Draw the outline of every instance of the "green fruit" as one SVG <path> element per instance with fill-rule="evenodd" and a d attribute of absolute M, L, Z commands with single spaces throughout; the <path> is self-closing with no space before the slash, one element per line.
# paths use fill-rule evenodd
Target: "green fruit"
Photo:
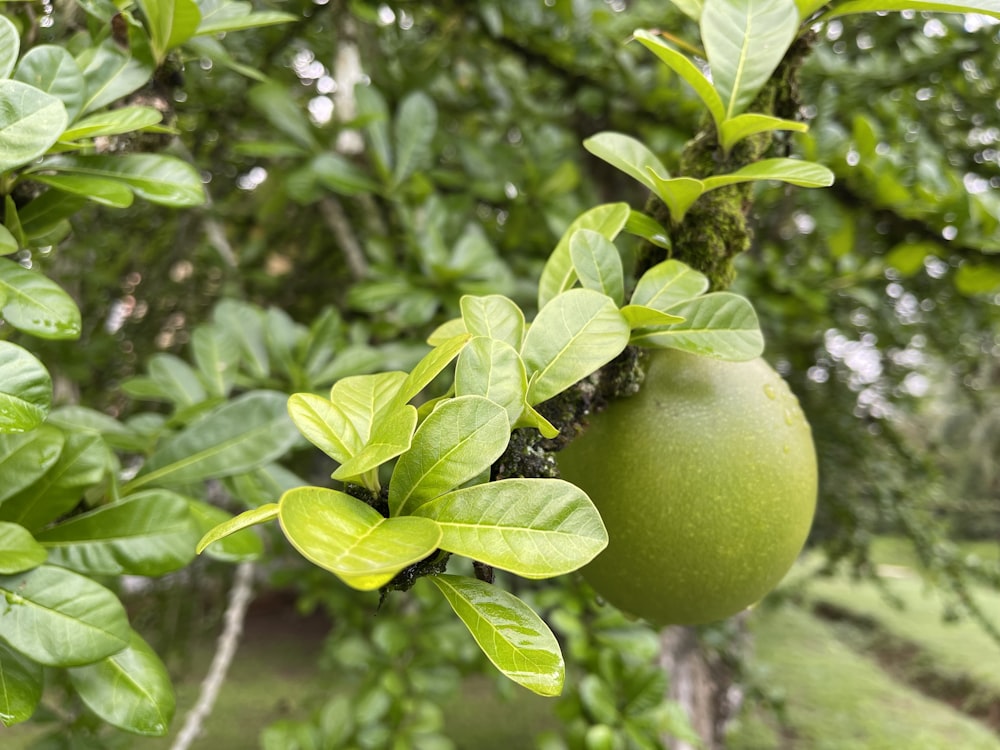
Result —
<path fill-rule="evenodd" d="M 655 350 L 649 360 L 645 381 L 638 395 L 618 400 L 593 417 L 586 431 L 556 457 L 563 477 L 588 493 L 602 514 L 611 539 L 608 548 L 582 570 L 584 575 L 602 597 L 622 609 L 659 625 L 706 623 L 727 617 L 758 601 L 782 579 L 802 549 L 814 515 L 817 489 L 817 466 L 811 431 L 796 399 L 780 376 L 763 360 L 728 362 L 673 350 Z"/>

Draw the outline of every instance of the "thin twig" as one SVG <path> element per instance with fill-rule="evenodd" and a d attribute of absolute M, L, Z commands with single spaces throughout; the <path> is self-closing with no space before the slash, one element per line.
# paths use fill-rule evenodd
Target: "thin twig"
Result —
<path fill-rule="evenodd" d="M 254 569 L 253 563 L 245 562 L 238 565 L 224 617 L 224 628 L 218 639 L 216 651 L 209 670 L 202 683 L 199 698 L 187 715 L 183 726 L 173 743 L 170 750 L 187 750 L 202 731 L 204 723 L 211 713 L 237 648 L 242 633 L 246 612 L 253 593 L 252 589 Z"/>

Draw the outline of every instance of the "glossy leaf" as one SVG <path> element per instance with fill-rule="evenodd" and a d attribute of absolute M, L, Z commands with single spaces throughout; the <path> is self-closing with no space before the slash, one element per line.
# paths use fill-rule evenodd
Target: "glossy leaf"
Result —
<path fill-rule="evenodd" d="M 144 466 L 138 476 L 126 485 L 126 493 L 151 483 L 173 486 L 242 473 L 256 466 L 273 460 L 284 454 L 296 440 L 297 432 L 286 412 L 284 394 L 268 391 L 253 391 L 242 395 L 195 421 L 181 432 L 163 441 Z"/>
<path fill-rule="evenodd" d="M 73 299 L 58 285 L 39 272 L 30 270 L 11 260 L 0 258 L 0 296 L 6 298 L 0 311 L 6 321 L 16 328 L 30 334 L 46 339 L 69 339 L 78 337 L 81 329 L 80 311 Z"/>
<path fill-rule="evenodd" d="M 291 22 L 299 19 L 299 16 L 275 11 L 267 11 L 253 12 L 252 4 L 243 0 L 203 0 L 200 4 L 202 15 L 201 22 L 197 30 L 197 35 L 218 34 Z"/>
<path fill-rule="evenodd" d="M 555 637 L 539 616 L 517 597 L 490 584 L 470 578 L 452 575 L 439 575 L 429 577 L 467 627 L 479 646 L 497 669 L 513 681 L 543 696 L 555 696 L 561 693 L 565 676 L 565 667 L 559 645 Z"/>
<path fill-rule="evenodd" d="M 468 395 L 447 400 L 432 412 L 415 432 L 410 449 L 400 456 L 393 473 L 388 498 L 391 516 L 410 515 L 425 502 L 480 475 L 502 454 L 510 439 L 510 424 L 504 407 L 482 396 Z"/>
<path fill-rule="evenodd" d="M 280 500 L 279 520 L 283 531 L 291 543 L 306 559 L 336 575 L 351 587 L 361 590 L 377 589 L 389 582 L 399 571 L 429 555 L 437 548 L 441 535 L 441 529 L 432 520 L 416 517 L 386 518 L 361 501 L 338 491 L 314 487 L 301 487 L 285 493 Z"/>
<path fill-rule="evenodd" d="M 127 185 L 137 196 L 156 204 L 177 208 L 202 205 L 205 198 L 201 177 L 196 169 L 186 162 L 171 156 L 147 153 L 137 153 L 111 156 L 95 155 L 60 156 L 47 159 L 43 165 L 46 170 L 116 179 Z"/>
<path fill-rule="evenodd" d="M 349 456 L 355 455 L 368 442 L 377 415 L 390 407 L 394 402 L 403 384 L 407 379 L 407 373 L 391 371 L 375 374 L 347 377 L 335 383 L 331 389 L 330 400 L 345 420 L 332 417 L 328 425 L 339 438 Z M 324 418 L 329 415 L 321 413 Z"/>
<path fill-rule="evenodd" d="M 161 63 L 165 58 L 168 51 L 181 45 L 195 33 L 201 21 L 201 14 L 195 0 L 136 0 L 144 16 L 152 50 L 157 63 Z"/>
<path fill-rule="evenodd" d="M 8 78 L 15 67 L 20 49 L 20 37 L 17 27 L 5 16 L 0 16 L 0 79 Z"/>
<path fill-rule="evenodd" d="M 656 183 L 649 177 L 650 170 L 664 177 L 669 177 L 669 172 L 663 164 L 644 143 L 630 136 L 614 132 L 601 132 L 583 141 L 584 146 L 589 152 L 635 179 L 652 191 L 656 191 Z"/>
<path fill-rule="evenodd" d="M 0 434 L 0 475 L 4 476 L 4 481 L 0 486 L 0 504 L 37 481 L 56 463 L 64 446 L 65 438 L 58 429 L 44 424 L 30 431 L 20 433 Z"/>
<path fill-rule="evenodd" d="M 20 230 L 27 241 L 47 242 L 49 237 L 70 231 L 69 218 L 86 205 L 86 199 L 79 196 L 53 191 L 46 191 L 19 210 Z"/>
<path fill-rule="evenodd" d="M 181 568 L 193 559 L 199 532 L 191 517 L 186 499 L 167 490 L 150 490 L 72 517 L 37 534 L 37 540 L 49 550 L 49 562 L 89 575 L 129 575 L 158 576 Z"/>
<path fill-rule="evenodd" d="M 58 139 L 66 126 L 68 119 L 65 107 L 59 99 L 36 88 L 15 80 L 0 80 L 0 173 L 28 164 L 44 154 Z"/>
<path fill-rule="evenodd" d="M 90 710 L 106 722 L 120 729 L 136 734 L 150 736 L 165 736 L 175 710 L 175 698 L 169 674 L 161 660 L 149 645 L 135 632 L 131 630 L 128 647 L 95 663 L 68 670 L 70 682 L 77 693 Z"/>
<path fill-rule="evenodd" d="M 18 573 L 34 568 L 46 561 L 47 555 L 45 548 L 36 541 L 30 532 L 21 525 L 4 521 L 0 523 L 0 574 L 7 575 Z M 0 690 L 0 704 L 2 704 L 2 690 Z"/>
<path fill-rule="evenodd" d="M 64 192 L 82 196 L 96 203 L 117 208 L 126 208 L 134 202 L 134 194 L 125 184 L 113 179 L 81 175 L 48 175 L 34 174 L 32 180 Z"/>
<path fill-rule="evenodd" d="M 524 313 L 514 301 L 502 295 L 493 295 L 477 296 L 465 295 L 460 300 L 462 315 L 463 330 L 475 336 L 486 337 L 502 341 L 517 349 L 521 348 L 525 327 Z"/>
<path fill-rule="evenodd" d="M 851 14 L 909 10 L 921 12 L 965 13 L 977 13 L 1000 19 L 1000 4 L 995 0 L 963 0 L 959 2 L 951 2 L 939 0 L 917 0 L 913 1 L 893 0 L 849 0 L 834 5 L 822 16 L 823 20 Z"/>
<path fill-rule="evenodd" d="M 529 375 L 528 402 L 533 405 L 549 399 L 612 360 L 622 351 L 628 342 L 629 326 L 612 300 L 602 294 L 586 289 L 573 289 L 556 297 L 541 310 L 527 333 L 521 353 Z"/>
<path fill-rule="evenodd" d="M 50 408 L 52 400 L 52 383 L 50 375 L 41 362 L 29 352 L 18 345 L 5 341 L 0 341 L 0 433 L 29 431 L 41 424 Z"/>
<path fill-rule="evenodd" d="M 710 283 L 707 277 L 678 260 L 668 259 L 657 264 L 645 272 L 638 281 L 629 301 L 635 305 L 644 305 L 662 311 L 666 311 L 679 303 L 703 294 L 709 289 Z"/>
<path fill-rule="evenodd" d="M 453 361 L 472 338 L 470 334 L 463 334 L 448 340 L 435 347 L 417 363 L 403 382 L 395 399 L 395 404 L 404 403 L 409 401 L 420 393 L 439 374 Z"/>
<path fill-rule="evenodd" d="M 44 682 L 43 667 L 0 641 L 0 686 L 0 724 L 8 727 L 27 720 L 33 715 L 41 699 Z"/>
<path fill-rule="evenodd" d="M 357 453 L 364 447 L 364 441 L 349 417 L 336 405 L 328 399 L 309 393 L 292 394 L 288 401 L 288 412 L 295 425 L 306 439 L 336 461 L 341 464 Z"/>
<path fill-rule="evenodd" d="M 240 514 L 234 517 L 221 509 L 206 503 L 189 499 L 189 506 L 196 525 L 202 536 L 196 547 L 197 554 L 206 551 L 212 557 L 229 562 L 239 562 L 257 559 L 263 553 L 263 545 L 261 539 L 250 527 L 273 520 L 278 515 L 278 503 L 270 503 Z"/>
<path fill-rule="evenodd" d="M 70 122 L 76 117 L 81 110 L 85 100 L 85 83 L 83 75 L 76 62 L 67 50 L 62 47 L 54 45 L 39 45 L 28 50 L 18 64 L 13 78 L 59 99 L 63 104 Z"/>
<path fill-rule="evenodd" d="M 711 69 L 713 83 L 725 106 L 725 119 L 733 118 L 747 109 L 779 64 L 796 36 L 799 24 L 798 10 L 793 0 L 705 0 L 700 22 L 701 37 Z"/>
<path fill-rule="evenodd" d="M 333 473 L 332 477 L 340 481 L 354 481 L 374 491 L 380 489 L 377 471 L 378 467 L 408 450 L 410 446 L 417 423 L 417 409 L 411 405 L 403 404 L 380 413 L 369 439 L 362 450 L 345 462 Z"/>
<path fill-rule="evenodd" d="M 88 138 L 104 137 L 128 133 L 159 124 L 162 120 L 162 113 L 153 107 L 133 105 L 95 113 L 72 124 L 62 135 L 61 141 L 71 141 Z"/>
<path fill-rule="evenodd" d="M 102 108 L 127 96 L 146 84 L 153 76 L 153 67 L 136 59 L 119 48 L 113 40 L 108 39 L 101 46 L 87 50 L 83 58 L 77 58 L 82 68 L 86 86 L 86 96 L 81 112 L 86 113 Z"/>
<path fill-rule="evenodd" d="M 684 317 L 663 312 L 654 308 L 643 305 L 634 305 L 630 304 L 621 308 L 621 313 L 628 323 L 631 329 L 663 326 L 683 322 Z"/>
<path fill-rule="evenodd" d="M 662 328 L 639 331 L 633 336 L 633 343 L 649 346 L 673 348 L 726 360 L 739 361 L 754 359 L 762 354 L 764 343 L 755 312 L 749 302 L 743 297 L 727 292 L 715 292 L 679 304 L 668 311 L 686 318 L 683 322 Z"/>
<path fill-rule="evenodd" d="M 710 113 L 718 130 L 726 118 L 725 105 L 712 83 L 691 60 L 652 32 L 644 30 L 636 30 L 633 37 L 655 54 L 666 65 L 692 87 Z M 667 170 L 656 170 L 665 176 Z M 701 11 L 701 2 L 698 8 L 700 17 Z"/>
<path fill-rule="evenodd" d="M 432 99 L 423 92 L 417 91 L 407 95 L 400 104 L 394 124 L 395 163 L 393 173 L 393 183 L 398 186 L 418 170 L 425 166 L 430 156 L 431 143 L 437 128 L 437 109 Z"/>
<path fill-rule="evenodd" d="M 703 182 L 706 191 L 729 185 L 756 180 L 776 180 L 802 187 L 816 188 L 831 186 L 834 181 L 834 174 L 826 167 L 817 163 L 787 158 L 773 158 L 754 162 L 730 174 L 708 177 Z"/>
<path fill-rule="evenodd" d="M 570 253 L 575 271 L 583 287 L 599 292 L 610 298 L 618 305 L 622 304 L 624 297 L 624 271 L 620 256 L 614 244 L 602 235 L 591 230 L 582 229 L 576 231 L 570 239 Z"/>
<path fill-rule="evenodd" d="M 433 519 L 442 529 L 441 548 L 529 578 L 546 578 L 571 572 L 583 566 L 607 546 L 608 535 L 599 513 L 585 493 L 574 485 L 558 479 L 507 479 L 455 490 L 420 506 L 413 511 L 416 515 Z"/>
<path fill-rule="evenodd" d="M 669 250 L 671 247 L 671 242 L 666 230 L 660 223 L 650 216 L 639 211 L 631 210 L 624 230 L 642 238 L 654 245 Z"/>
<path fill-rule="evenodd" d="M 589 229 L 599 232 L 608 239 L 613 241 L 622 230 L 627 222 L 631 210 L 626 202 L 600 205 L 581 214 L 567 228 L 546 262 L 539 280 L 538 303 L 539 308 L 543 307 L 556 296 L 572 287 L 576 279 L 569 248 L 569 240 L 577 229 Z"/>
<path fill-rule="evenodd" d="M 67 569 L 49 565 L 43 565 L 24 573 L 0 577 L 0 595 L 5 599 L 0 611 L 0 631 L 9 645 L 31 659 L 43 665 L 65 667 L 88 664 L 116 653 L 128 645 L 131 633 L 124 607 L 112 592 L 86 577 Z"/>
<path fill-rule="evenodd" d="M 667 179 L 662 179 L 658 174 L 650 174 L 656 184 L 655 193 L 667 207 L 673 224 L 678 224 L 683 220 L 686 213 L 705 190 L 703 181 L 688 177 L 679 177 Z"/>
<path fill-rule="evenodd" d="M 737 142 L 755 134 L 780 130 L 800 132 L 805 132 L 809 129 L 807 123 L 758 114 L 742 114 L 722 122 L 720 129 L 720 141 L 724 150 L 729 151 Z"/>
<path fill-rule="evenodd" d="M 519 419 L 525 407 L 527 392 L 527 377 L 524 365 L 517 351 L 509 343 L 496 339 L 477 335 L 459 355 L 455 375 L 455 396 L 482 395 L 505 409 L 511 426 Z"/>

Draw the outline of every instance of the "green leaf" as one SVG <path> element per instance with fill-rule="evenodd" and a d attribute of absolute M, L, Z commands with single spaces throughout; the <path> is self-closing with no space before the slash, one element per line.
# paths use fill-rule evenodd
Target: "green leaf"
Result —
<path fill-rule="evenodd" d="M 477 335 L 459 355 L 455 375 L 455 396 L 482 395 L 505 409 L 511 426 L 517 422 L 525 408 L 527 392 L 527 377 L 524 364 L 515 348 L 504 341 Z"/>
<path fill-rule="evenodd" d="M 469 395 L 449 399 L 436 408 L 416 430 L 410 449 L 400 456 L 392 475 L 388 498 L 391 516 L 410 515 L 425 502 L 480 475 L 502 454 L 510 439 L 510 424 L 504 407 L 482 396 Z"/>
<path fill-rule="evenodd" d="M 0 724 L 8 727 L 27 720 L 33 715 L 41 699 L 44 681 L 44 674 L 41 666 L 0 641 L 0 711 Z"/>
<path fill-rule="evenodd" d="M 493 295 L 477 296 L 465 295 L 460 300 L 462 330 L 475 336 L 486 337 L 502 341 L 519 350 L 522 344 L 525 327 L 524 313 L 514 301 L 502 295 Z"/>
<path fill-rule="evenodd" d="M 7 522 L 0 522 L 0 574 L 6 575 L 23 572 L 38 566 L 46 561 L 47 555 L 45 548 L 36 541 L 30 532 L 21 525 Z M 0 697 L 4 693 L 0 689 Z"/>
<path fill-rule="evenodd" d="M 0 173 L 28 164 L 44 154 L 59 138 L 67 124 L 68 119 L 65 107 L 59 99 L 22 82 L 11 80 L 0 80 Z"/>
<path fill-rule="evenodd" d="M 3 503 L 17 493 L 38 481 L 57 461 L 63 448 L 65 439 L 61 431 L 44 424 L 35 429 L 20 433 L 0 434 L 0 476 L 4 476 L 4 482 L 0 486 L 0 503 Z M 5 516 L 3 520 L 11 520 Z"/>
<path fill-rule="evenodd" d="M 149 375 L 160 391 L 179 408 L 189 407 L 202 402 L 206 399 L 207 395 L 201 380 L 193 368 L 180 358 L 174 355 L 165 353 L 158 353 L 151 356 L 147 365 Z"/>
<path fill-rule="evenodd" d="M 261 538 L 249 530 L 253 526 L 268 522 L 277 517 L 279 507 L 277 503 L 269 503 L 242 513 L 234 517 L 215 507 L 199 502 L 191 501 L 191 509 L 203 534 L 195 549 L 199 555 L 211 546 L 210 555 L 217 558 L 232 562 L 255 559 L 262 553 Z"/>
<path fill-rule="evenodd" d="M 22 232 L 27 241 L 36 244 L 46 244 L 53 235 L 62 236 L 68 235 L 71 228 L 67 219 L 75 214 L 86 205 L 86 199 L 57 191 L 45 191 L 42 195 L 32 200 L 17 213 L 21 223 L 16 233 Z"/>
<path fill-rule="evenodd" d="M 620 170 L 642 184 L 650 190 L 655 191 L 656 185 L 649 175 L 650 171 L 669 178 L 669 171 L 644 143 L 630 136 L 614 132 L 601 132 L 583 141 L 583 145 L 589 152 Z"/>
<path fill-rule="evenodd" d="M 165 155 L 145 153 L 108 156 L 93 155 L 61 156 L 48 158 L 38 169 L 116 179 L 128 186 L 137 196 L 153 203 L 175 208 L 197 206 L 204 203 L 205 197 L 200 175 L 192 165 L 180 159 Z"/>
<path fill-rule="evenodd" d="M 608 239 L 613 241 L 625 226 L 631 210 L 626 202 L 601 205 L 587 211 L 579 216 L 569 225 L 546 262 L 539 280 L 538 305 L 541 309 L 556 296 L 571 288 L 576 280 L 569 247 L 570 238 L 579 229 L 591 229 L 600 233 Z"/>
<path fill-rule="evenodd" d="M 338 194 L 350 197 L 365 193 L 375 193 L 379 192 L 379 187 L 364 170 L 341 155 L 331 152 L 327 152 L 315 156 L 309 163 L 306 168 L 312 172 L 319 184 Z"/>
<path fill-rule="evenodd" d="M 64 192 L 82 196 L 99 204 L 119 208 L 129 207 L 134 202 L 134 195 L 128 186 L 115 179 L 80 175 L 52 175 L 32 174 L 31 180 L 46 185 Z"/>
<path fill-rule="evenodd" d="M 703 4 L 702 0 L 671 0 L 672 4 L 697 23 L 700 19 L 703 8 Z"/>
<path fill-rule="evenodd" d="M 743 297 L 727 292 L 714 292 L 679 304 L 671 308 L 668 312 L 683 316 L 685 321 L 662 328 L 636 331 L 631 342 L 641 345 L 680 349 L 691 353 L 710 356 L 725 360 L 742 361 L 756 358 L 762 353 L 764 342 L 753 306 Z"/>
<path fill-rule="evenodd" d="M 198 35 L 218 34 L 291 22 L 298 20 L 299 16 L 276 11 L 266 11 L 254 12 L 251 3 L 240 0 L 201 0 L 202 19 L 197 31 Z"/>
<path fill-rule="evenodd" d="M 630 300 L 633 305 L 643 305 L 661 311 L 666 311 L 683 301 L 702 295 L 709 289 L 710 283 L 707 277 L 679 261 L 672 259 L 668 259 L 657 264 L 646 271 L 638 281 Z"/>
<path fill-rule="evenodd" d="M 7 255 L 12 254 L 18 250 L 19 244 L 17 238 L 4 226 L 0 223 L 0 255 Z"/>
<path fill-rule="evenodd" d="M 60 140 L 65 142 L 88 138 L 104 137 L 132 132 L 159 124 L 162 120 L 162 113 L 153 107 L 133 105 L 96 113 L 82 119 L 70 126 L 62 135 Z"/>
<path fill-rule="evenodd" d="M 292 97 L 287 87 L 276 82 L 270 81 L 251 88 L 248 93 L 248 101 L 259 112 L 280 132 L 302 147 L 315 153 L 319 147 L 306 114 Z"/>
<path fill-rule="evenodd" d="M 195 33 L 201 21 L 201 14 L 198 6 L 194 0 L 136 0 L 145 18 L 151 46 L 157 64 L 162 63 L 168 51 L 181 45 Z"/>
<path fill-rule="evenodd" d="M 472 338 L 471 334 L 465 334 L 457 336 L 438 345 L 420 360 L 407 376 L 399 390 L 395 400 L 396 404 L 407 402 L 419 394 L 439 374 L 455 359 Z"/>
<path fill-rule="evenodd" d="M 655 192 L 668 208 L 672 222 L 677 225 L 682 222 L 686 213 L 695 202 L 705 191 L 704 183 L 700 180 L 688 177 L 680 177 L 665 179 L 654 173 L 650 173 L 656 185 Z"/>
<path fill-rule="evenodd" d="M 121 99 L 132 93 L 147 83 L 152 77 L 154 70 L 152 65 L 141 62 L 119 48 L 113 40 L 108 39 L 97 48 L 89 48 L 77 61 L 82 68 L 86 86 L 86 97 L 81 111 L 85 113 L 100 109 Z"/>
<path fill-rule="evenodd" d="M 546 578 L 571 572 L 583 566 L 607 546 L 608 536 L 599 513 L 585 493 L 574 485 L 558 479 L 505 479 L 456 490 L 425 503 L 413 511 L 417 515 L 435 520 L 442 529 L 441 548 L 529 578 Z"/>
<path fill-rule="evenodd" d="M 720 130 L 720 141 L 723 148 L 727 152 L 740 140 L 759 133 L 780 130 L 802 132 L 808 131 L 807 123 L 758 114 L 743 114 L 723 121 Z"/>
<path fill-rule="evenodd" d="M 35 661 L 47 666 L 68 667 L 88 664 L 116 653 L 128 645 L 131 633 L 124 607 L 113 593 L 85 576 L 60 567 L 43 565 L 25 573 L 0 577 L 0 594 L 4 599 L 0 612 L 0 631 L 8 645 Z"/>
<path fill-rule="evenodd" d="M 149 490 L 70 518 L 37 534 L 38 541 L 49 550 L 49 562 L 89 575 L 123 575 L 159 576 L 183 567 L 194 558 L 199 533 L 191 517 L 186 498 L 166 490 Z"/>
<path fill-rule="evenodd" d="M 654 245 L 669 250 L 671 249 L 671 243 L 668 233 L 661 224 L 649 215 L 632 209 L 625 227 L 625 231 L 642 238 Z"/>
<path fill-rule="evenodd" d="M 690 85 L 709 111 L 718 130 L 726 118 L 725 105 L 712 83 L 688 57 L 671 47 L 662 39 L 652 32 L 644 30 L 636 30 L 633 36 L 656 56 L 674 72 Z M 701 3 L 698 2 L 698 16 L 701 16 Z M 656 170 L 665 175 L 667 170 Z"/>
<path fill-rule="evenodd" d="M 370 439 L 377 416 L 393 405 L 407 377 L 406 373 L 394 371 L 366 375 L 351 376 L 341 380 L 332 385 L 330 399 L 337 412 L 327 412 L 324 406 L 311 399 L 302 405 L 314 408 L 322 419 L 331 419 L 327 424 L 337 441 L 341 443 L 347 457 L 356 455 Z M 335 442 L 328 442 L 325 447 L 333 446 L 336 451 Z M 341 463 L 346 460 L 330 454 Z M 308 440 L 313 438 L 303 430 Z"/>
<path fill-rule="evenodd" d="M 575 271 L 583 287 L 599 292 L 612 299 L 616 305 L 621 305 L 624 298 L 624 270 L 618 251 L 614 244 L 602 235 L 592 230 L 580 229 L 575 232 L 570 239 L 570 253 Z"/>
<path fill-rule="evenodd" d="M 787 158 L 771 158 L 752 163 L 730 174 L 708 177 L 703 182 L 706 191 L 729 185 L 756 180 L 776 180 L 802 187 L 816 188 L 831 186 L 834 181 L 834 174 L 826 167 L 816 163 Z"/>
<path fill-rule="evenodd" d="M 954 278 L 955 287 L 961 295 L 970 296 L 981 294 L 990 294 L 1000 288 L 1000 270 L 991 265 L 985 264 L 977 264 L 965 259 L 959 267 Z"/>
<path fill-rule="evenodd" d="M 527 332 L 521 354 L 529 376 L 528 403 L 534 405 L 551 398 L 615 358 L 628 343 L 629 331 L 628 324 L 612 300 L 602 294 L 586 289 L 572 289 L 558 296 L 543 307 Z"/>
<path fill-rule="evenodd" d="M 54 45 L 39 45 L 28 50 L 18 65 L 13 78 L 55 97 L 62 101 L 67 114 L 68 121 L 73 121 L 81 110 L 84 103 L 85 93 L 85 83 L 83 74 L 68 51 L 62 47 Z"/>
<path fill-rule="evenodd" d="M 216 304 L 213 314 L 213 320 L 224 328 L 229 338 L 236 342 L 240 350 L 244 363 L 247 367 L 251 376 L 256 379 L 263 378 L 269 374 L 270 368 L 264 333 L 263 316 L 261 309 L 247 302 L 231 299 L 225 299 Z"/>
<path fill-rule="evenodd" d="M 343 464 L 333 473 L 332 478 L 345 482 L 354 481 L 374 491 L 378 491 L 380 487 L 377 471 L 378 467 L 409 449 L 417 423 L 417 409 L 411 405 L 403 404 L 380 413 L 373 427 L 371 436 L 361 451 Z"/>
<path fill-rule="evenodd" d="M 111 446 L 122 449 L 135 449 L 139 438 L 135 431 L 115 418 L 91 408 L 77 405 L 65 405 L 53 410 L 47 420 L 48 424 L 58 427 L 70 432 L 85 432 L 100 436 Z"/>
<path fill-rule="evenodd" d="M 967 13 L 977 13 L 1000 19 L 1000 4 L 995 0 L 980 0 L 953 2 L 938 0 L 849 0 L 845 2 L 834 4 L 819 20 L 825 20 L 850 14 L 911 10 L 921 12 Z"/>
<path fill-rule="evenodd" d="M 26 350 L 15 344 L 0 340 L 0 433 L 28 431 L 41 424 L 50 408 L 52 400 L 52 383 L 50 375 L 41 362 Z"/>
<path fill-rule="evenodd" d="M 106 722 L 120 729 L 136 734 L 148 736 L 165 736 L 175 710 L 175 697 L 169 675 L 163 663 L 149 645 L 135 632 L 131 630 L 128 647 L 95 663 L 68 670 L 70 682 L 88 708 Z"/>
<path fill-rule="evenodd" d="M 725 106 L 725 119 L 732 118 L 746 110 L 777 67 L 797 35 L 799 23 L 798 10 L 793 0 L 705 0 L 700 23 L 701 36 L 711 69 L 713 83 Z"/>
<path fill-rule="evenodd" d="M 0 296 L 5 300 L 0 311 L 9 324 L 23 331 L 42 338 L 53 339 L 69 339 L 78 337 L 81 329 L 80 311 L 73 299 L 62 288 L 39 272 L 30 270 L 11 260 L 0 258 Z"/>
<path fill-rule="evenodd" d="M 328 399 L 309 393 L 292 394 L 288 401 L 288 413 L 298 429 L 307 440 L 339 463 L 343 463 L 361 451 L 367 436 L 363 439 L 348 414 Z"/>
<path fill-rule="evenodd" d="M 285 409 L 285 395 L 270 391 L 251 391 L 236 398 L 198 419 L 181 432 L 163 441 L 144 466 L 138 476 L 122 490 L 127 494 L 141 486 L 153 483 L 171 486 L 184 484 L 241 473 L 282 456 L 295 442 L 298 434 Z"/>
<path fill-rule="evenodd" d="M 17 27 L 5 16 L 0 16 L 0 79 L 8 78 L 15 67 L 20 49 L 20 37 Z"/>
<path fill-rule="evenodd" d="M 202 380 L 207 386 L 209 394 L 214 397 L 227 397 L 233 387 L 241 359 L 239 343 L 227 333 L 224 327 L 218 324 L 205 324 L 197 327 L 192 335 L 191 347 L 193 358 Z"/>
<path fill-rule="evenodd" d="M 400 104 L 394 123 L 394 135 L 396 159 L 393 175 L 393 186 L 398 186 L 420 169 L 425 167 L 429 159 L 431 151 L 431 143 L 437 128 L 437 110 L 432 99 L 422 92 L 416 91 L 407 95 Z"/>
<path fill-rule="evenodd" d="M 431 554 L 437 547 L 441 537 L 441 529 L 432 520 L 416 517 L 386 518 L 361 501 L 338 491 L 315 487 L 303 487 L 288 491 L 281 497 L 279 519 L 283 531 L 291 543 L 306 559 L 336 575 L 351 587 L 361 590 L 373 590 L 385 585 L 401 570 Z"/>
<path fill-rule="evenodd" d="M 555 637 L 539 616 L 523 602 L 506 591 L 478 580 L 454 575 L 439 575 L 429 577 L 467 627 L 479 646 L 494 665 L 509 679 L 543 696 L 556 696 L 561 693 L 565 675 L 565 668 L 559 645 Z"/>
<path fill-rule="evenodd" d="M 620 311 L 632 329 L 655 327 L 663 326 L 683 322 L 684 317 L 663 312 L 654 308 L 643 305 L 630 305 L 623 306 Z"/>

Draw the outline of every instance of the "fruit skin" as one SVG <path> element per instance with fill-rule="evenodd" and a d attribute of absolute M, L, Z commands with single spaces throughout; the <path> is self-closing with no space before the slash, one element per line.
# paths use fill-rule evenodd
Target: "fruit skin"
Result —
<path fill-rule="evenodd" d="M 759 600 L 781 580 L 801 551 L 813 520 L 817 493 L 817 465 L 811 430 L 796 399 L 780 376 L 763 360 L 729 362 L 672 350 L 654 350 L 649 358 L 645 379 L 638 396 L 616 400 L 604 411 L 594 415 L 585 432 L 556 456 L 562 477 L 586 491 L 602 514 L 610 536 L 609 547 L 581 571 L 601 596 L 619 608 L 659 625 L 707 623 L 729 617 Z"/>

